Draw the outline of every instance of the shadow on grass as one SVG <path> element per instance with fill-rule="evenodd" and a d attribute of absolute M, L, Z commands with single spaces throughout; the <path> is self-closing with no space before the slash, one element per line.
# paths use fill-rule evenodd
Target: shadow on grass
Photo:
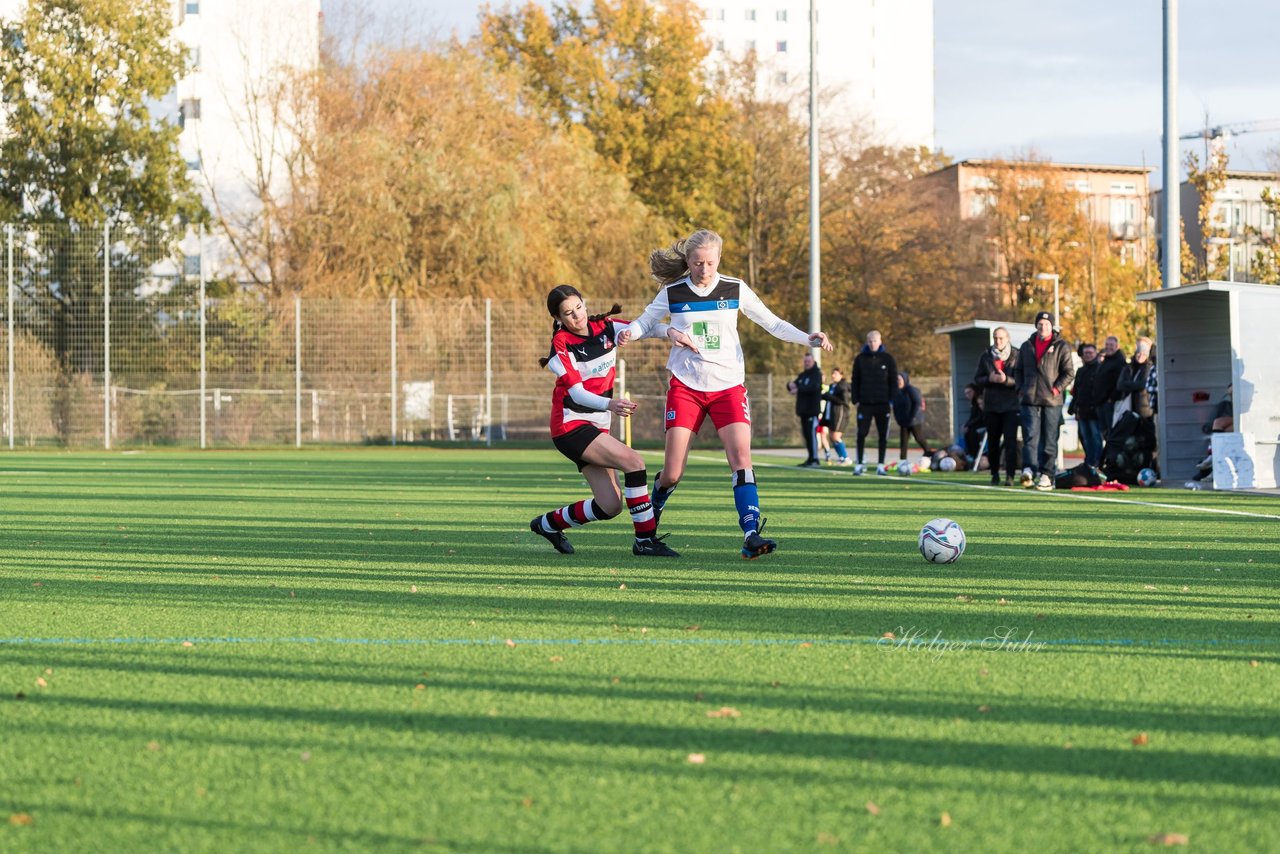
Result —
<path fill-rule="evenodd" d="M 442 693 L 500 692 L 526 702 L 531 698 L 590 700 L 688 703 L 694 715 L 720 704 L 730 704 L 744 711 L 752 709 L 946 721 L 963 720 L 995 727 L 1010 724 L 1048 725 L 1115 728 L 1121 731 L 1227 735 L 1266 738 L 1276 735 L 1275 716 L 1269 713 L 1229 712 L 1218 706 L 1127 703 L 1088 706 L 1040 701 L 1015 701 L 976 687 L 972 695 L 926 690 L 863 690 L 853 694 L 845 686 L 825 687 L 802 683 L 775 686 L 763 680 L 748 682 L 693 676 L 680 679 L 629 674 L 624 682 L 614 683 L 603 675 L 430 664 L 430 677 L 421 676 L 421 666 L 316 661 L 302 666 L 295 658 L 223 655 L 216 663 L 192 654 L 174 656 L 114 648 L 107 653 L 61 648 L 0 648 L 0 665 L 128 674 L 236 681 L 254 680 L 410 689 L 421 678 L 434 699 Z M 974 696 L 989 696 L 992 709 L 983 713 L 974 704 Z M 58 702 L 58 695 L 41 695 L 35 699 Z M 695 702 L 694 688 L 703 696 Z"/>
<path fill-rule="evenodd" d="M 53 713 L 60 709 L 90 714 L 121 713 L 192 717 L 197 719 L 251 721 L 259 725 L 289 725 L 373 728 L 402 732 L 420 731 L 440 735 L 583 746 L 611 750 L 623 748 L 769 756 L 810 760 L 859 760 L 903 764 L 924 771 L 943 768 L 994 773 L 1063 775 L 1069 777 L 1093 777 L 1147 784 L 1158 783 L 1220 784 L 1267 789 L 1273 787 L 1278 763 L 1276 758 L 1190 751 L 1135 750 L 1129 745 L 1113 748 L 1000 744 L 951 738 L 915 738 L 885 734 L 872 735 L 823 732 L 777 731 L 764 736 L 754 730 L 667 725 L 634 721 L 569 720 L 559 717 L 466 715 L 417 709 L 389 711 L 271 707 L 232 703 L 91 698 L 44 693 L 30 700 L 31 707 Z M 1033 705 L 1010 703 L 1006 711 L 1016 720 L 1034 720 L 1039 710 Z M 1128 725 L 1150 727 L 1146 719 Z"/>

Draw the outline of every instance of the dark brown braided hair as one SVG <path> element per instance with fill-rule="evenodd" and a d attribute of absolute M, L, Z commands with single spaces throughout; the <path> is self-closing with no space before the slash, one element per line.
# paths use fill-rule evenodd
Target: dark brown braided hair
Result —
<path fill-rule="evenodd" d="M 585 297 L 572 285 L 557 285 L 549 293 L 547 299 L 547 308 L 549 313 L 553 318 L 553 335 L 563 326 L 558 318 L 559 308 L 564 301 L 572 297 L 577 297 L 585 302 Z M 622 311 L 621 305 L 615 302 L 607 312 L 588 316 L 588 322 L 603 320 Z M 551 358 L 552 353 L 538 360 L 541 367 L 546 367 Z"/>

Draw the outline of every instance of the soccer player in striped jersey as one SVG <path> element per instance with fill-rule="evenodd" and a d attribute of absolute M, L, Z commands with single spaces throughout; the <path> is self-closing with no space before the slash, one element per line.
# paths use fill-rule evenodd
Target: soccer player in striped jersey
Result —
<path fill-rule="evenodd" d="M 622 345 L 635 338 L 650 337 L 669 314 L 671 323 L 665 334 L 674 344 L 667 365 L 672 374 L 666 402 L 664 467 L 654 480 L 653 507 L 658 516 L 682 477 L 693 437 L 709 414 L 723 444 L 733 479 L 734 500 L 743 534 L 742 557 L 750 560 L 773 551 L 778 543 L 761 537 L 764 525 L 751 457 L 751 424 L 743 355 L 736 326 L 739 311 L 778 339 L 830 351 L 834 348 L 821 331 L 807 333 L 774 315 L 744 281 L 718 273 L 723 241 L 716 233 L 703 229 L 665 249 L 655 250 L 649 258 L 651 274 L 663 286 L 655 299 L 618 339 Z"/>
<path fill-rule="evenodd" d="M 588 316 L 581 293 L 570 285 L 558 285 L 547 296 L 547 309 L 555 320 L 550 355 L 539 361 L 556 375 L 550 421 L 552 440 L 558 450 L 576 464 L 591 488 L 593 496 L 531 519 L 530 530 L 548 540 L 557 551 L 571 555 L 575 550 L 563 533 L 566 529 L 617 516 L 625 502 L 635 530 L 634 556 L 679 557 L 656 534 L 657 518 L 652 509 L 645 464 L 639 454 L 609 434 L 612 414 L 627 417 L 637 408 L 634 402 L 613 398 L 617 335 L 628 323 L 608 317 L 621 310 L 617 304 L 606 314 Z M 623 494 L 619 492 L 614 470 L 623 471 Z M 653 330 L 656 336 L 666 331 L 664 327 Z"/>

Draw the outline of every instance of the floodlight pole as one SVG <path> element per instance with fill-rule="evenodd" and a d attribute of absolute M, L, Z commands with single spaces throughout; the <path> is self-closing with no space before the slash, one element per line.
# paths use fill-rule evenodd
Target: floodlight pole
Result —
<path fill-rule="evenodd" d="M 1163 150 L 1164 218 L 1162 230 L 1162 288 L 1180 287 L 1180 263 L 1181 241 L 1180 215 L 1179 148 L 1177 125 L 1177 0 L 1163 0 L 1163 107 L 1164 127 Z"/>
<path fill-rule="evenodd" d="M 817 0 L 810 0 L 809 7 L 809 144 L 810 272 L 809 295 L 810 301 L 808 332 L 821 330 L 821 275 L 819 121 L 817 55 Z M 821 354 L 821 348 L 815 347 L 810 349 L 816 362 Z"/>

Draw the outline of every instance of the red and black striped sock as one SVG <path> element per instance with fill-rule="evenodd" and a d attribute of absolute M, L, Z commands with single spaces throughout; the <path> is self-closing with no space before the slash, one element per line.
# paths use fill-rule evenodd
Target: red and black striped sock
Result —
<path fill-rule="evenodd" d="M 587 499 L 558 509 L 543 515 L 541 522 L 542 528 L 547 532 L 562 531 L 572 527 L 579 527 L 587 523 L 610 517 L 600 512 L 593 499 Z"/>
<path fill-rule="evenodd" d="M 652 539 L 656 533 L 656 524 L 647 484 L 647 471 L 642 469 L 637 471 L 624 473 L 624 494 L 628 510 L 631 516 L 637 539 Z"/>

